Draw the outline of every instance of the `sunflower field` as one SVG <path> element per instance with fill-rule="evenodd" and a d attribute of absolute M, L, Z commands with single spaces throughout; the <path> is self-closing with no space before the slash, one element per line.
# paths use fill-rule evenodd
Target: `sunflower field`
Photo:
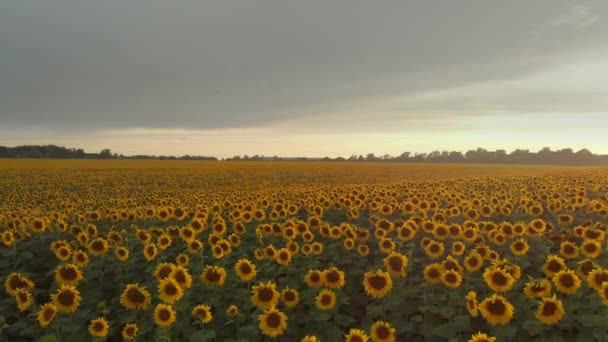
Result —
<path fill-rule="evenodd" d="M 608 218 L 608 169 L 588 168 L 366 163 L 148 161 L 0 161 L 0 276 L 4 286 L 0 295 L 0 341 L 422 341 L 608 341 L 608 251 L 606 245 Z"/>

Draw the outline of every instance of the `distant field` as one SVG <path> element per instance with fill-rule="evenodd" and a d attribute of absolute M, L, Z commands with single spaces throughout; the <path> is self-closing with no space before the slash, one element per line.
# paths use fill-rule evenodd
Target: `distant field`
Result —
<path fill-rule="evenodd" d="M 608 168 L 585 168 L 496 165 L 367 163 L 154 161 L 120 160 L 0 160 L 0 271 L 5 287 L 0 296 L 0 340 L 41 340 L 82 341 L 97 337 L 110 340 L 167 341 L 258 341 L 262 340 L 307 341 L 365 341 L 366 336 L 375 341 L 467 340 L 481 331 L 501 340 L 592 341 L 608 337 L 608 258 L 606 250 L 606 224 L 608 220 Z"/>

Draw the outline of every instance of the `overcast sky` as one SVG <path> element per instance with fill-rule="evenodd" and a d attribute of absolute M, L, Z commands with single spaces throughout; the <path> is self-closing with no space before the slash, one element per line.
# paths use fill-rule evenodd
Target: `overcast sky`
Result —
<path fill-rule="evenodd" d="M 53 0 L 0 1 L 0 145 L 39 144 L 50 143 L 97 152 L 104 147 L 123 154 L 197 154 L 223 157 L 238 154 L 296 156 L 332 156 L 369 153 L 397 155 L 404 151 L 463 150 L 481 148 L 588 148 L 595 152 L 608 153 L 608 28 L 608 1 L 571 1 L 549 0 L 523 1 L 429 1 L 285 0 L 269 1 Z"/>

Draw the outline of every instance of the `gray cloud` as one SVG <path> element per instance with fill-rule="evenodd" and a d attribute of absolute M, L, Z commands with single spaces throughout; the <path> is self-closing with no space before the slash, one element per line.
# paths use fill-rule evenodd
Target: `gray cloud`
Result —
<path fill-rule="evenodd" d="M 605 46 L 608 25 L 602 18 L 608 4 L 601 0 L 581 2 L 547 0 L 492 3 L 482 0 L 461 2 L 367 1 L 207 1 L 109 0 L 101 2 L 69 0 L 43 1 L 24 0 L 0 2 L 0 118 L 3 126 L 87 127 L 93 128 L 141 127 L 196 128 L 247 127 L 294 119 L 307 113 L 392 96 L 410 96 L 439 89 L 458 87 L 485 82 L 524 78 Z M 504 99 L 512 108 L 541 107 L 549 100 L 550 93 Z M 444 109 L 445 101 L 439 101 L 437 108 Z"/>

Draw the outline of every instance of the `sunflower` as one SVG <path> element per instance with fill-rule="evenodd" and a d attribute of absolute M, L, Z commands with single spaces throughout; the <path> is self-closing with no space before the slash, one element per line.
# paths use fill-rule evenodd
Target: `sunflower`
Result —
<path fill-rule="evenodd" d="M 537 281 L 533 281 L 526 284 L 524 288 L 524 293 L 526 297 L 531 299 L 547 297 L 551 294 L 551 288 L 552 290 L 551 284 L 548 280 L 544 279 Z"/>
<path fill-rule="evenodd" d="M 496 342 L 496 337 L 493 337 L 488 335 L 484 333 L 478 332 L 477 334 L 473 335 L 472 336 L 470 340 L 467 342 Z"/>
<path fill-rule="evenodd" d="M 302 338 L 300 342 L 320 342 L 320 341 L 316 336 L 312 335 L 307 335 Z"/>
<path fill-rule="evenodd" d="M 375 298 L 379 298 L 383 297 L 391 291 L 392 287 L 392 280 L 389 273 L 380 270 L 366 272 L 364 275 L 363 283 L 366 293 L 371 296 Z"/>
<path fill-rule="evenodd" d="M 592 240 L 588 240 L 583 242 L 580 249 L 585 256 L 592 259 L 597 258 L 601 253 L 601 245 L 598 241 Z"/>
<path fill-rule="evenodd" d="M 104 318 L 102 317 L 98 317 L 97 319 L 91 320 L 88 326 L 88 330 L 91 336 L 98 337 L 103 337 L 107 335 L 109 330 L 109 325 L 108 321 Z"/>
<path fill-rule="evenodd" d="M 459 273 L 463 273 L 463 269 L 458 260 L 454 258 L 450 255 L 448 255 L 446 259 L 440 263 L 443 270 L 453 270 Z"/>
<path fill-rule="evenodd" d="M 312 254 L 316 256 L 321 255 L 324 249 L 324 245 L 322 243 L 318 242 L 313 242 L 312 245 Z"/>
<path fill-rule="evenodd" d="M 30 279 L 23 275 L 17 272 L 13 272 L 6 278 L 5 283 L 5 290 L 10 296 L 14 296 L 18 289 L 23 289 L 30 290 L 34 288 L 34 283 Z"/>
<path fill-rule="evenodd" d="M 182 288 L 181 288 L 176 280 L 170 277 L 168 277 L 161 281 L 158 286 L 159 297 L 162 301 L 167 303 L 172 304 L 181 299 L 184 293 Z"/>
<path fill-rule="evenodd" d="M 432 241 L 426 246 L 425 251 L 428 256 L 432 258 L 438 258 L 444 254 L 445 248 L 442 242 Z"/>
<path fill-rule="evenodd" d="M 119 260 L 124 262 L 124 261 L 128 260 L 129 254 L 130 254 L 128 249 L 126 247 L 122 246 L 118 247 L 117 246 L 114 250 L 114 253 Z"/>
<path fill-rule="evenodd" d="M 354 328 L 349 330 L 348 335 L 347 333 L 344 337 L 346 342 L 368 342 L 369 338 L 369 337 L 366 333 L 366 332 L 360 329 L 354 329 Z"/>
<path fill-rule="evenodd" d="M 425 280 L 430 284 L 435 284 L 441 282 L 442 270 L 441 265 L 437 263 L 433 263 L 426 266 L 425 267 L 423 271 L 423 275 Z"/>
<path fill-rule="evenodd" d="M 605 305 L 608 305 L 608 282 L 604 282 L 602 285 L 602 287 L 598 290 L 598 294 L 599 294 L 602 300 Z"/>
<path fill-rule="evenodd" d="M 543 272 L 549 277 L 551 277 L 556 273 L 560 271 L 565 270 L 567 267 L 563 258 L 556 255 L 551 255 L 549 256 L 548 256 L 546 261 L 542 268 Z"/>
<path fill-rule="evenodd" d="M 226 278 L 226 272 L 223 267 L 207 265 L 200 277 L 204 284 L 208 286 L 214 286 L 221 287 L 224 285 Z"/>
<path fill-rule="evenodd" d="M 289 308 L 293 307 L 298 304 L 299 300 L 299 292 L 296 290 L 288 287 L 281 291 L 281 299 L 284 304 Z"/>
<path fill-rule="evenodd" d="M 51 323 L 55 316 L 57 312 L 57 308 L 51 303 L 44 303 L 40 308 L 37 315 L 37 319 L 41 327 L 45 327 L 49 325 Z"/>
<path fill-rule="evenodd" d="M 323 282 L 322 272 L 318 270 L 312 269 L 310 269 L 305 277 L 305 281 L 309 287 L 314 288 L 321 286 Z"/>
<path fill-rule="evenodd" d="M 228 316 L 232 318 L 236 317 L 239 313 L 239 310 L 237 306 L 235 305 L 231 305 L 227 308 L 226 312 Z"/>
<path fill-rule="evenodd" d="M 335 267 L 331 267 L 330 269 L 327 269 L 321 272 L 322 282 L 323 285 L 330 288 L 342 288 L 345 284 L 345 273 Z"/>
<path fill-rule="evenodd" d="M 590 273 L 594 270 L 599 268 L 592 260 L 588 259 L 584 259 L 580 261 L 579 260 L 578 265 L 576 271 L 582 278 L 587 278 Z"/>
<path fill-rule="evenodd" d="M 179 266 L 181 266 L 185 267 L 189 265 L 190 259 L 188 255 L 184 254 L 180 254 L 176 257 L 176 261 Z"/>
<path fill-rule="evenodd" d="M 192 311 L 192 316 L 193 316 L 200 319 L 201 323 L 206 323 L 210 322 L 213 318 L 213 316 L 211 311 L 211 307 L 208 306 L 203 304 L 202 304 L 195 306 Z"/>
<path fill-rule="evenodd" d="M 245 258 L 239 260 L 234 266 L 237 276 L 243 281 L 249 281 L 253 279 L 257 274 L 256 265 L 249 260 Z"/>
<path fill-rule="evenodd" d="M 19 289 L 15 291 L 15 298 L 17 305 L 18 309 L 23 312 L 27 310 L 33 303 L 33 299 L 32 295 L 30 291 L 22 288 Z"/>
<path fill-rule="evenodd" d="M 79 250 L 72 255 L 72 263 L 81 268 L 82 268 L 87 266 L 89 262 L 89 257 L 88 255 L 85 251 Z"/>
<path fill-rule="evenodd" d="M 134 340 L 139 330 L 138 326 L 134 323 L 129 323 L 131 324 L 126 324 L 123 328 L 121 332 L 122 338 L 125 340 Z"/>
<path fill-rule="evenodd" d="M 466 249 L 466 248 L 465 244 L 459 241 L 457 241 L 452 244 L 452 253 L 457 256 L 459 256 L 463 255 Z"/>
<path fill-rule="evenodd" d="M 536 312 L 536 318 L 545 324 L 550 325 L 556 324 L 560 320 L 562 319 L 565 314 L 564 307 L 562 301 L 556 298 L 555 294 L 551 297 L 544 297 L 539 304 L 538 308 Z"/>
<path fill-rule="evenodd" d="M 569 241 L 563 241 L 560 246 L 560 255 L 564 258 L 568 260 L 576 259 L 579 255 L 579 249 L 577 245 Z"/>
<path fill-rule="evenodd" d="M 51 298 L 55 307 L 56 307 L 58 312 L 63 313 L 74 313 L 78 308 L 80 304 L 81 300 L 80 292 L 73 285 L 62 284 L 56 293 L 51 295 Z"/>
<path fill-rule="evenodd" d="M 150 261 L 155 260 L 158 254 L 158 249 L 155 244 L 151 243 L 149 243 L 144 246 L 143 253 L 147 261 Z"/>
<path fill-rule="evenodd" d="M 77 266 L 73 264 L 66 265 L 57 267 L 55 274 L 55 278 L 59 284 L 76 285 L 83 279 L 83 274 Z"/>
<path fill-rule="evenodd" d="M 503 325 L 507 323 L 511 320 L 513 316 L 514 308 L 512 304 L 508 302 L 506 298 L 496 294 L 493 294 L 492 296 L 485 299 L 479 304 L 479 309 L 482 315 L 490 324 L 495 325 Z"/>
<path fill-rule="evenodd" d="M 176 320 L 176 314 L 172 306 L 165 304 L 160 303 L 156 307 L 154 311 L 154 320 L 155 324 L 161 327 L 168 327 L 172 325 Z"/>
<path fill-rule="evenodd" d="M 570 270 L 563 270 L 554 274 L 552 279 L 555 285 L 557 290 L 565 294 L 571 295 L 577 292 L 581 285 L 581 281 L 574 271 Z"/>
<path fill-rule="evenodd" d="M 464 265 L 467 271 L 472 272 L 479 270 L 483 265 L 484 261 L 483 258 L 478 252 L 474 250 L 464 259 Z"/>
<path fill-rule="evenodd" d="M 288 318 L 284 313 L 274 308 L 270 308 L 258 317 L 259 323 L 259 328 L 263 334 L 271 337 L 275 337 L 283 334 L 287 327 L 287 322 Z"/>
<path fill-rule="evenodd" d="M 251 300 L 254 305 L 262 309 L 267 310 L 277 306 L 280 296 L 279 292 L 276 289 L 276 284 L 270 281 L 266 283 L 262 283 L 262 282 L 257 285 L 253 286 Z"/>
<path fill-rule="evenodd" d="M 529 246 L 526 240 L 524 239 L 519 239 L 510 244 L 510 248 L 513 255 L 517 256 L 521 256 L 525 255 L 528 251 L 529 250 Z"/>
<path fill-rule="evenodd" d="M 364 244 L 361 244 L 357 246 L 357 250 L 358 254 L 362 256 L 366 256 L 369 254 L 370 250 L 369 246 L 368 246 Z"/>
<path fill-rule="evenodd" d="M 381 321 L 376 321 L 371 327 L 370 331 L 373 342 L 394 342 L 395 338 L 396 330 L 389 323 Z"/>
<path fill-rule="evenodd" d="M 151 296 L 149 291 L 145 287 L 141 287 L 137 284 L 128 284 L 125 289 L 122 293 L 120 297 L 120 303 L 126 308 L 130 310 L 140 309 L 144 310 L 150 305 L 151 301 Z"/>
<path fill-rule="evenodd" d="M 604 282 L 608 282 L 608 270 L 600 269 L 595 269 L 590 272 L 586 278 L 587 281 L 590 287 L 594 288 L 596 291 L 600 291 Z"/>
<path fill-rule="evenodd" d="M 7 247 L 12 247 L 15 243 L 15 237 L 13 232 L 9 230 L 2 232 L 1 237 L 2 243 Z"/>
<path fill-rule="evenodd" d="M 500 268 L 494 267 L 488 267 L 483 274 L 484 279 L 489 288 L 496 292 L 504 292 L 509 291 L 513 287 L 515 280 L 509 273 L 504 270 Z"/>
<path fill-rule="evenodd" d="M 154 274 L 155 277 L 159 282 L 165 279 L 170 276 L 171 272 L 172 273 L 176 266 L 172 263 L 163 262 L 163 263 L 158 264 L 155 269 Z"/>
<path fill-rule="evenodd" d="M 315 304 L 318 309 L 325 311 L 331 310 L 335 307 L 336 303 L 336 294 L 332 290 L 326 289 L 322 289 L 315 298 Z"/>
<path fill-rule="evenodd" d="M 477 317 L 479 312 L 478 304 L 477 299 L 477 293 L 474 291 L 470 291 L 465 298 L 466 300 L 466 306 L 467 310 L 471 316 L 472 317 Z"/>
<path fill-rule="evenodd" d="M 89 242 L 88 247 L 89 253 L 95 256 L 99 256 L 103 255 L 107 253 L 109 249 L 109 246 L 108 241 L 100 237 L 98 237 Z"/>
<path fill-rule="evenodd" d="M 393 252 L 384 258 L 384 265 L 389 273 L 393 276 L 400 277 L 406 277 L 406 269 L 408 265 L 408 260 L 406 256 L 400 253 Z"/>
<path fill-rule="evenodd" d="M 189 289 L 192 285 L 192 277 L 189 272 L 187 268 L 180 266 L 176 266 L 175 268 L 170 275 L 170 277 L 174 279 L 180 287 L 184 290 Z"/>
<path fill-rule="evenodd" d="M 291 261 L 292 256 L 288 249 L 286 248 L 281 248 L 276 251 L 276 255 L 275 260 L 278 264 L 283 266 L 288 265 Z"/>

